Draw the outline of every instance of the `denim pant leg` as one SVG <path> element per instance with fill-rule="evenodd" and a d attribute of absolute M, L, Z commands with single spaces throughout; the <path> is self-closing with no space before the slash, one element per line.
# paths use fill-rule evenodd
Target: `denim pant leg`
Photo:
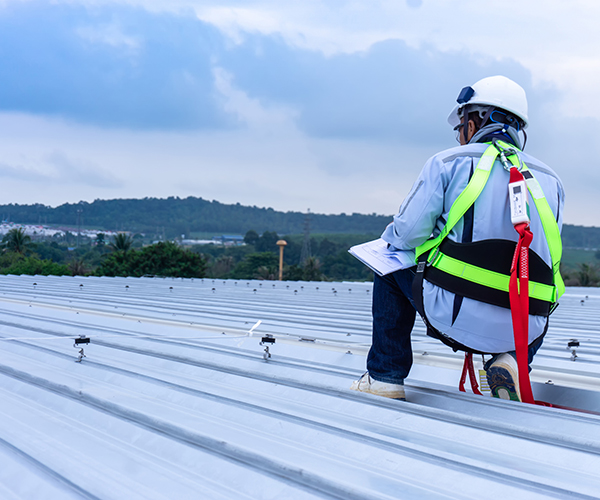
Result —
<path fill-rule="evenodd" d="M 372 378 L 381 382 L 401 384 L 408 375 L 412 365 L 412 352 L 410 335 L 414 325 L 416 313 L 412 297 L 412 284 L 415 274 L 415 268 L 395 272 L 384 276 L 375 275 L 374 280 L 372 313 L 373 317 L 373 327 L 372 344 L 367 359 L 367 369 Z"/>

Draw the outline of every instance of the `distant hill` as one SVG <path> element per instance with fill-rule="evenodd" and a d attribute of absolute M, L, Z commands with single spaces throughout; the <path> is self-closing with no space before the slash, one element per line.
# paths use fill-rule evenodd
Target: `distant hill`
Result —
<path fill-rule="evenodd" d="M 251 207 L 238 204 L 229 205 L 193 197 L 182 199 L 175 197 L 164 199 L 151 198 L 133 199 L 97 200 L 92 203 L 82 202 L 75 204 L 64 204 L 54 208 L 39 204 L 31 205 L 0 205 L 0 214 L 4 219 L 25 224 L 44 224 L 77 226 L 77 211 L 81 209 L 82 225 L 107 230 L 122 230 L 152 234 L 162 234 L 163 230 L 167 237 L 174 237 L 183 234 L 189 235 L 195 232 L 232 233 L 245 234 L 250 228 L 260 233 L 267 231 L 275 231 L 280 234 L 302 234 L 306 215 L 300 212 L 281 212 L 268 208 Z M 336 215 L 310 214 L 311 233 L 346 233 L 379 234 L 391 220 L 391 216 L 355 214 L 348 215 L 344 214 Z"/>
<path fill-rule="evenodd" d="M 166 199 L 149 198 L 134 199 L 96 200 L 92 203 L 64 204 L 54 208 L 39 204 L 31 205 L 0 205 L 0 213 L 3 219 L 25 224 L 43 224 L 62 225 L 75 227 L 77 223 L 77 211 L 82 210 L 82 226 L 109 230 L 121 230 L 154 234 L 164 234 L 170 238 L 183 234 L 190 235 L 196 232 L 222 234 L 230 233 L 245 234 L 250 228 L 260 233 L 267 231 L 274 231 L 281 235 L 302 233 L 306 215 L 300 212 L 282 212 L 269 208 L 243 206 L 238 203 L 230 205 L 194 197 L 184 198 L 170 197 Z M 391 220 L 392 215 L 362 214 L 336 215 L 310 214 L 311 233 L 379 234 Z M 568 225 L 563 228 L 563 242 L 566 247 L 577 248 L 600 249 L 600 228 Z"/>

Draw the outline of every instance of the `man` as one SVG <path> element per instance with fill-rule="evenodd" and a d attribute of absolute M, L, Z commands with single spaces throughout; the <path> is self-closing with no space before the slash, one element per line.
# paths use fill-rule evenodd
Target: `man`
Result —
<path fill-rule="evenodd" d="M 500 291 L 488 276 L 501 277 L 507 284 L 518 234 L 515 230 L 515 207 L 511 213 L 508 187 L 510 166 L 526 176 L 524 180 L 533 200 L 527 207 L 533 239 L 530 246 L 531 279 L 538 282 L 533 288 L 550 290 L 549 294 L 529 298 L 528 331 L 525 335 L 524 354 L 529 363 L 541 345 L 547 328 L 548 318 L 563 285 L 558 272 L 564 193 L 561 181 L 549 167 L 522 151 L 526 137 L 524 130 L 528 125 L 526 92 L 517 84 L 503 75 L 485 78 L 462 90 L 448 121 L 455 131 L 460 146 L 439 153 L 428 161 L 394 219 L 381 236 L 396 251 L 417 251 L 421 265 L 382 276 L 375 275 L 373 294 L 373 342 L 367 358 L 367 372 L 352 384 L 351 389 L 397 399 L 405 399 L 404 382 L 412 366 L 411 333 L 418 308 L 428 328 L 428 333 L 455 349 L 494 356 L 485 365 L 493 396 L 521 401 L 513 331 L 513 316 L 508 289 Z M 439 264 L 440 260 L 469 267 L 474 276 L 467 278 Z M 478 181 L 480 192 L 472 194 Z M 521 195 L 520 188 L 512 194 Z"/>

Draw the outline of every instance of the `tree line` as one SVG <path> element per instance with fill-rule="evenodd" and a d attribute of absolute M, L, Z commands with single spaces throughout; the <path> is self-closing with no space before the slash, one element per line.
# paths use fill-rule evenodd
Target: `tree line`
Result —
<path fill-rule="evenodd" d="M 280 238 L 285 240 L 283 279 L 312 281 L 327 280 L 344 281 L 364 281 L 372 279 L 371 271 L 347 252 L 350 246 L 376 238 L 377 234 L 329 234 L 313 235 L 307 242 L 300 234 L 281 237 L 274 231 L 266 231 L 261 234 L 254 230 L 246 231 L 243 246 L 197 245 L 187 249 L 170 240 L 144 246 L 141 235 L 118 234 L 109 242 L 101 232 L 94 241 L 84 237 L 83 244 L 74 248 L 68 245 L 74 243 L 65 237 L 35 242 L 20 228 L 14 228 L 3 238 L 0 256 L 0 274 L 30 274 L 120 276 L 142 276 L 205 277 L 225 279 L 277 279 L 279 259 L 277 242 Z M 588 257 L 585 262 L 566 259 L 560 267 L 567 286 L 600 286 L 600 253 L 577 251 Z M 303 246 L 311 250 L 302 261 Z"/>
<path fill-rule="evenodd" d="M 376 234 L 325 234 L 312 236 L 309 241 L 310 255 L 303 262 L 301 259 L 304 236 L 296 235 L 280 237 L 275 231 L 266 231 L 259 235 L 256 230 L 248 230 L 244 238 L 245 245 L 228 247 L 205 245 L 193 247 L 193 251 L 200 253 L 207 259 L 207 277 L 227 279 L 277 279 L 279 260 L 277 241 L 282 238 L 287 244 L 284 248 L 284 260 L 283 279 L 313 281 L 327 280 L 338 281 L 361 281 L 372 280 L 372 272 L 347 252 L 351 246 L 376 238 Z"/>
<path fill-rule="evenodd" d="M 2 253 L 0 257 L 0 274 L 56 275 L 129 276 L 133 277 L 156 276 L 194 278 L 203 278 L 206 273 L 206 259 L 201 255 L 185 249 L 173 242 L 167 241 L 145 246 L 124 233 L 117 234 L 108 245 L 102 236 L 93 243 L 87 243 L 76 249 L 72 249 L 55 241 L 34 242 L 21 228 L 10 229 L 2 241 Z"/>
<path fill-rule="evenodd" d="M 244 234 L 250 227 L 261 233 L 274 230 L 280 234 L 302 234 L 306 220 L 306 214 L 299 212 L 283 212 L 268 208 L 251 207 L 238 204 L 224 204 L 195 197 L 182 198 L 170 197 L 166 199 L 155 198 L 100 200 L 92 202 L 67 203 L 54 208 L 40 204 L 28 205 L 9 204 L 0 206 L 0 213 L 4 219 L 23 224 L 36 224 L 59 225 L 74 227 L 78 222 L 78 210 L 83 225 L 109 231 L 126 231 L 163 236 L 169 240 L 184 234 L 189 237 L 196 233 L 231 233 Z M 310 214 L 310 229 L 316 233 L 379 233 L 391 221 L 391 216 L 368 214 L 335 215 Z"/>
<path fill-rule="evenodd" d="M 196 197 L 179 198 L 170 197 L 165 199 L 156 198 L 97 200 L 91 203 L 82 201 L 74 204 L 66 203 L 54 208 L 40 204 L 25 205 L 15 204 L 0 205 L 0 214 L 3 220 L 8 220 L 22 224 L 42 224 L 75 227 L 78 222 L 78 211 L 80 211 L 82 225 L 108 231 L 125 231 L 163 237 L 163 239 L 171 239 L 185 234 L 188 238 L 196 233 L 244 234 L 250 227 L 260 233 L 273 230 L 279 234 L 303 234 L 307 214 L 293 211 L 283 212 L 268 208 L 251 207 L 238 204 L 225 204 Z M 345 214 L 329 215 L 312 213 L 309 218 L 312 233 L 380 234 L 391 219 L 392 215 L 363 214 Z M 564 247 L 600 249 L 600 228 L 564 224 L 562 233 Z"/>
<path fill-rule="evenodd" d="M 273 280 L 278 278 L 279 257 L 277 243 L 280 237 L 276 232 L 266 231 L 259 235 L 255 230 L 247 231 L 244 240 L 246 244 L 242 246 L 231 246 L 197 245 L 187 249 L 174 242 L 166 241 L 143 246 L 143 239 L 122 233 L 116 235 L 109 243 L 102 233 L 94 240 L 85 239 L 83 244 L 76 248 L 69 247 L 67 242 L 47 241 L 34 242 L 20 227 L 11 230 L 3 237 L 0 258 L 0 274 L 127 276 L 139 277 L 144 276 L 202 277 L 240 279 L 266 279 Z M 302 236 L 287 236 L 284 254 L 284 279 L 313 281 L 326 280 L 372 280 L 371 272 L 347 252 L 350 246 L 372 239 L 376 235 L 316 235 L 310 239 L 311 255 L 301 262 L 302 247 L 304 243 Z"/>

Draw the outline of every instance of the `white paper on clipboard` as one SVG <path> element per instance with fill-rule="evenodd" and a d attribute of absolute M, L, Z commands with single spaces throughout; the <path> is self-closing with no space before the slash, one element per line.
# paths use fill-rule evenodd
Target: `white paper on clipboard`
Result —
<path fill-rule="evenodd" d="M 400 270 L 415 266 L 415 250 L 392 250 L 388 249 L 388 244 L 382 238 L 351 247 L 348 252 L 358 259 L 378 274 L 382 276 Z"/>

